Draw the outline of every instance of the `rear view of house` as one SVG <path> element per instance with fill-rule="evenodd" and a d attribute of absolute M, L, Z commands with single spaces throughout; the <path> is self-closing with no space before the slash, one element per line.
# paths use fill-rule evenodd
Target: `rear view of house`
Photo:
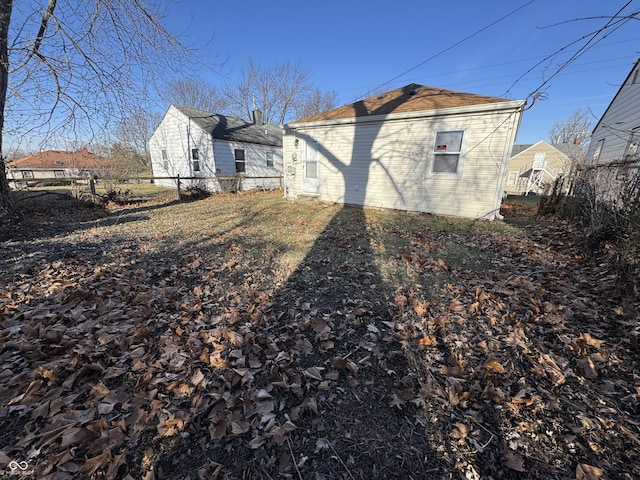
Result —
<path fill-rule="evenodd" d="M 308 197 L 330 202 L 477 218 L 494 219 L 499 213 L 508 161 L 520 121 L 524 102 L 410 84 L 401 88 L 285 125 L 283 142 L 286 198 L 293 200 Z"/>
<path fill-rule="evenodd" d="M 215 178 L 221 177 L 236 177 L 242 190 L 254 188 L 279 188 L 282 171 L 282 132 L 280 127 L 262 124 L 258 114 L 252 123 L 235 117 L 216 114 L 195 109 L 171 105 L 149 140 L 153 174 L 158 185 L 175 186 L 177 182 L 169 177 L 192 178 L 185 184 L 205 188 L 211 191 L 218 191 L 225 185 Z"/>

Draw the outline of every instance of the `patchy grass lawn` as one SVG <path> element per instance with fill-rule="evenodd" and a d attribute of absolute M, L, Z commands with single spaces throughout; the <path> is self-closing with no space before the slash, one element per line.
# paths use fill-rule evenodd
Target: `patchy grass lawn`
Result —
<path fill-rule="evenodd" d="M 491 223 L 398 212 L 285 202 L 277 192 L 215 196 L 191 203 L 154 202 L 104 209 L 39 208 L 15 230 L 3 232 L 0 266 L 0 468 L 17 478 L 297 479 L 448 478 L 630 479 L 640 477 L 640 438 L 638 358 L 638 296 L 628 295 L 605 267 L 582 253 L 578 237 L 567 224 L 534 218 L 535 206 L 510 199 L 503 208 L 507 220 Z"/>

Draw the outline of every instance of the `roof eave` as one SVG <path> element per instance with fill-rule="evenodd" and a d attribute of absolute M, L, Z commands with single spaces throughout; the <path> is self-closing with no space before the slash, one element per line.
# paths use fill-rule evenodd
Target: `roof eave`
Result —
<path fill-rule="evenodd" d="M 326 120 L 321 120 L 310 122 L 294 122 L 283 125 L 284 131 L 297 129 L 303 127 L 314 127 L 361 123 L 370 123 L 383 121 L 408 119 L 462 114 L 469 113 L 476 113 L 507 110 L 516 110 L 525 106 L 525 101 L 517 100 L 508 100 L 503 102 L 496 102 L 438 109 L 386 114 L 384 115 L 376 115 Z"/>

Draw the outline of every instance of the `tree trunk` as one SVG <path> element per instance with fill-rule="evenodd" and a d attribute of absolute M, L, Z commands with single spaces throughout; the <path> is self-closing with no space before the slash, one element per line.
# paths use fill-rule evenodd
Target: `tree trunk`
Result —
<path fill-rule="evenodd" d="M 17 215 L 11 199 L 10 191 L 6 174 L 3 150 L 3 135 L 5 108 L 8 83 L 8 73 L 9 67 L 8 44 L 9 27 L 13 4 L 13 0 L 5 0 L 0 3 L 0 212 L 13 216 Z"/>

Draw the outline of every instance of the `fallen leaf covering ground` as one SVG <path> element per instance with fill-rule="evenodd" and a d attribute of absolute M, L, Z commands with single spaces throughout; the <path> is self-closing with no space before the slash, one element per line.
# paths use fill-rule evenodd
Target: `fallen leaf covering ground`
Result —
<path fill-rule="evenodd" d="M 638 357 L 639 303 L 603 262 L 584 253 L 578 231 L 554 219 L 531 219 L 531 209 L 515 203 L 505 205 L 506 223 L 476 222 L 394 212 L 284 202 L 276 193 L 224 195 L 186 204 L 147 204 L 108 210 L 40 210 L 14 231 L 3 231 L 0 271 L 0 471 L 4 478 L 73 479 L 359 479 L 382 478 L 415 479 L 631 479 L 640 477 L 640 434 Z"/>

